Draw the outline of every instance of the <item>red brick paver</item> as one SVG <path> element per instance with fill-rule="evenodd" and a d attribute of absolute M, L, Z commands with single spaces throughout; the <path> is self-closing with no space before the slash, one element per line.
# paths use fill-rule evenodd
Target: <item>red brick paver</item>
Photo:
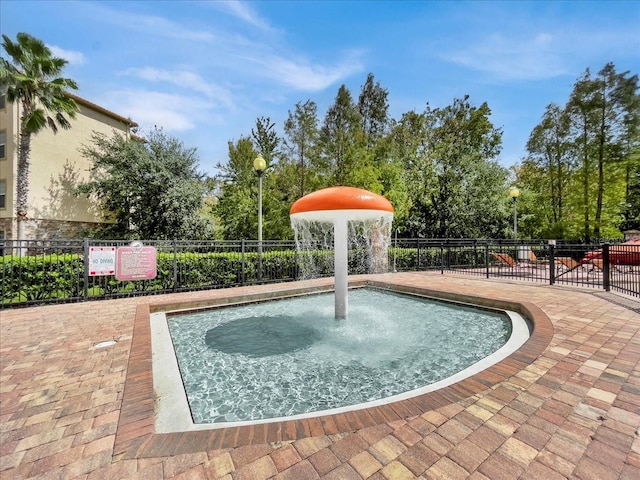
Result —
<path fill-rule="evenodd" d="M 149 396 L 150 358 L 148 312 L 160 304 L 179 304 L 189 309 L 230 295 L 238 300 L 254 293 L 271 294 L 277 289 L 329 287 L 330 280 L 107 301 L 0 311 L 0 478 L 157 479 L 161 478 L 204 479 L 387 479 L 420 478 L 623 479 L 640 478 L 640 315 L 590 291 L 426 273 L 400 273 L 361 277 L 356 280 L 393 283 L 405 289 L 429 289 L 444 297 L 477 296 L 494 305 L 522 304 L 520 311 L 541 318 L 528 345 L 492 368 L 442 391 L 367 411 L 306 420 L 190 434 L 155 434 L 153 422 L 153 390 Z M 112 347 L 96 348 L 94 344 L 111 339 L 118 340 Z M 624 301 L 638 308 L 640 302 Z"/>

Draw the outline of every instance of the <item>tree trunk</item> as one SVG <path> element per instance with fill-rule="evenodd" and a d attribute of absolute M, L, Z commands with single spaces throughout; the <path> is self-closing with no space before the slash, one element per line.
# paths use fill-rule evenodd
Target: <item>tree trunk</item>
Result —
<path fill-rule="evenodd" d="M 598 152 L 598 186 L 597 201 L 594 225 L 594 236 L 599 239 L 601 235 L 600 232 L 604 190 L 604 159 L 606 120 L 606 98 L 603 92 L 603 99 L 599 137 Z"/>
<path fill-rule="evenodd" d="M 17 234 L 19 240 L 25 239 L 25 225 L 28 215 L 28 201 L 30 154 L 30 145 L 31 133 L 21 124 L 18 157 L 18 166 L 16 190 L 16 204 L 15 208 L 17 223 Z"/>
<path fill-rule="evenodd" d="M 584 168 L 583 183 L 584 220 L 584 241 L 589 242 L 591 237 L 589 209 L 589 169 L 590 165 L 587 138 L 587 129 L 586 122 L 585 120 L 584 133 L 584 139 L 583 146 L 584 150 L 583 155 L 583 170 Z"/>

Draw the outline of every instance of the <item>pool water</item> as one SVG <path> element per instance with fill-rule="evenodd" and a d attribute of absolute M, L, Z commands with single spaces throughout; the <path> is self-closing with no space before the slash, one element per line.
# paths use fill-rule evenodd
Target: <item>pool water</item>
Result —
<path fill-rule="evenodd" d="M 511 336 L 511 321 L 506 314 L 371 289 L 357 289 L 349 292 L 349 317 L 345 320 L 334 319 L 334 298 L 332 294 L 321 294 L 188 314 L 170 315 L 167 320 L 194 423 L 222 423 L 282 417 L 343 407 L 373 401 L 424 387 L 461 371 L 501 348 Z"/>

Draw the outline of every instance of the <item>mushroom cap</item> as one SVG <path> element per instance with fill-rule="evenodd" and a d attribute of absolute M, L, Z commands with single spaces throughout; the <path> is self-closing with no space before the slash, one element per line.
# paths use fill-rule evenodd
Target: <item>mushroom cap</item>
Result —
<path fill-rule="evenodd" d="M 291 215 L 309 212 L 345 210 L 361 210 L 380 211 L 393 213 L 394 209 L 390 202 L 383 196 L 361 189 L 353 187 L 340 186 L 323 189 L 316 191 L 305 196 L 294 202 L 290 210 Z"/>

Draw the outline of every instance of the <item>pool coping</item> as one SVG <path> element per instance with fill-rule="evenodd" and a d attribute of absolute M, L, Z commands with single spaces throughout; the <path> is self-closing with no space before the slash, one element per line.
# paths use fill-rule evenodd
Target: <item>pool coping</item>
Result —
<path fill-rule="evenodd" d="M 137 306 L 134 322 L 132 342 L 119 419 L 116 432 L 113 454 L 115 458 L 124 459 L 159 457 L 257 444 L 296 440 L 302 438 L 343 433 L 415 416 L 459 401 L 489 389 L 516 374 L 540 356 L 551 342 L 554 330 L 550 318 L 534 303 L 492 298 L 413 286 L 403 281 L 380 281 L 363 279 L 349 281 L 349 287 L 370 286 L 383 289 L 388 288 L 398 292 L 418 294 L 445 300 L 467 303 L 517 312 L 531 322 L 532 330 L 529 340 L 508 357 L 484 370 L 456 383 L 428 393 L 391 403 L 354 411 L 308 418 L 204 430 L 158 434 L 155 430 L 155 395 L 153 381 L 150 313 L 169 310 L 195 310 L 210 306 L 249 302 L 322 291 L 331 291 L 332 287 L 300 287 L 295 283 L 275 285 L 272 291 L 249 294 L 234 294 L 232 289 L 225 298 L 205 298 L 193 301 L 164 303 Z"/>

